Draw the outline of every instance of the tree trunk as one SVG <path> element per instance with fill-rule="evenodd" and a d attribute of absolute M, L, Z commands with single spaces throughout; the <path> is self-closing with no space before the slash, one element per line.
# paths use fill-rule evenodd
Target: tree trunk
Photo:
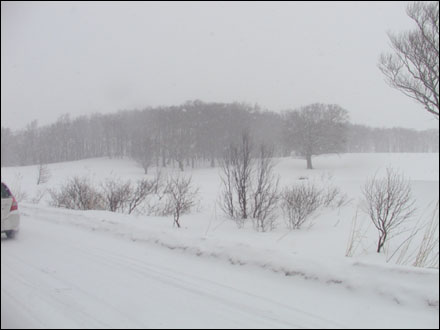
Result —
<path fill-rule="evenodd" d="M 180 215 L 178 211 L 176 211 L 176 213 L 174 215 L 174 224 L 172 225 L 177 225 L 178 228 L 181 228 L 179 221 L 179 219 Z"/>
<path fill-rule="evenodd" d="M 166 165 L 166 158 L 164 152 L 162 154 L 162 167 L 166 167 L 167 163 Z"/>
<path fill-rule="evenodd" d="M 306 155 L 307 165 L 307 169 L 313 169 L 312 162 L 312 155 Z"/>
<path fill-rule="evenodd" d="M 381 233 L 379 239 L 377 249 L 377 253 L 380 253 L 382 248 L 383 248 L 386 238 L 387 235 L 385 231 L 384 233 Z"/>

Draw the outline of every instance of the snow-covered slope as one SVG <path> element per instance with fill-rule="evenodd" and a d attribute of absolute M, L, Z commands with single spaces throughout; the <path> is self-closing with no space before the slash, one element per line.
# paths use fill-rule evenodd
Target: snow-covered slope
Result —
<path fill-rule="evenodd" d="M 45 185 L 36 186 L 37 166 L 2 168 L 2 180 L 26 197 L 19 204 L 22 215 L 21 233 L 15 241 L 2 239 L 2 288 L 1 299 L 2 327 L 209 327 L 348 327 L 438 328 L 439 269 L 423 269 L 395 264 L 395 259 L 386 262 L 398 242 L 389 245 L 388 253 L 375 254 L 376 233 L 358 207 L 360 202 L 360 187 L 366 179 L 390 166 L 399 169 L 410 179 L 420 209 L 413 222 L 430 217 L 438 197 L 439 171 L 438 154 L 354 154 L 339 156 L 322 156 L 314 159 L 315 171 L 304 170 L 304 160 L 278 159 L 277 171 L 284 186 L 303 177 L 313 180 L 328 179 L 346 193 L 350 202 L 342 208 L 321 210 L 302 230 L 289 231 L 282 220 L 274 231 L 264 233 L 256 232 L 250 223 L 241 230 L 223 216 L 216 202 L 220 190 L 218 169 L 207 168 L 190 171 L 194 182 L 200 189 L 200 205 L 197 211 L 182 217 L 182 229 L 172 228 L 172 218 L 121 214 L 102 211 L 76 211 L 51 208 L 46 205 L 48 194 L 44 195 L 38 204 L 32 203 L 46 189 L 56 187 L 74 175 L 87 175 L 91 181 L 98 183 L 108 177 L 135 180 L 144 176 L 142 168 L 130 160 L 91 159 L 82 161 L 49 165 L 51 178 Z M 352 258 L 345 257 L 351 229 L 356 213 L 363 235 Z"/>

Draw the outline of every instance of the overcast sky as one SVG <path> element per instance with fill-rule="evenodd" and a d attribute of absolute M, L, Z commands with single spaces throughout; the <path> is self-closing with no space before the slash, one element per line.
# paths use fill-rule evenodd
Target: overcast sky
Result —
<path fill-rule="evenodd" d="M 415 27 L 405 11 L 408 2 L 243 2 L 219 3 L 185 2 L 168 3 L 140 2 L 29 3 L 6 2 L 1 3 L 1 126 L 15 129 L 22 128 L 34 119 L 41 125 L 52 123 L 62 114 L 70 113 L 72 117 L 86 114 L 115 112 L 120 110 L 162 105 L 177 105 L 189 100 L 199 99 L 206 102 L 245 102 L 275 111 L 290 109 L 317 102 L 338 104 L 349 111 L 352 122 L 379 127 L 399 126 L 420 129 L 438 127 L 438 121 L 413 100 L 388 86 L 377 66 L 379 53 L 390 50 L 387 31 L 398 32 Z"/>

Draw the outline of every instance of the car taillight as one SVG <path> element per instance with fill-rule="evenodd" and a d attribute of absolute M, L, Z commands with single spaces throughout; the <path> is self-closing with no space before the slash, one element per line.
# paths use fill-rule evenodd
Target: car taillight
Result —
<path fill-rule="evenodd" d="M 14 196 L 12 196 L 12 204 L 10 210 L 11 211 L 19 210 L 18 209 L 18 204 Z"/>

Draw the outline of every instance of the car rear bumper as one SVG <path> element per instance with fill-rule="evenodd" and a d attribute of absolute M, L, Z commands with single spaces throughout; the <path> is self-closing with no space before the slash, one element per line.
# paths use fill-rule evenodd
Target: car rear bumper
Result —
<path fill-rule="evenodd" d="M 2 233 L 6 231 L 18 231 L 20 223 L 20 216 L 18 212 L 16 213 L 12 212 L 14 213 L 10 213 L 7 218 L 1 220 L 1 231 Z"/>

